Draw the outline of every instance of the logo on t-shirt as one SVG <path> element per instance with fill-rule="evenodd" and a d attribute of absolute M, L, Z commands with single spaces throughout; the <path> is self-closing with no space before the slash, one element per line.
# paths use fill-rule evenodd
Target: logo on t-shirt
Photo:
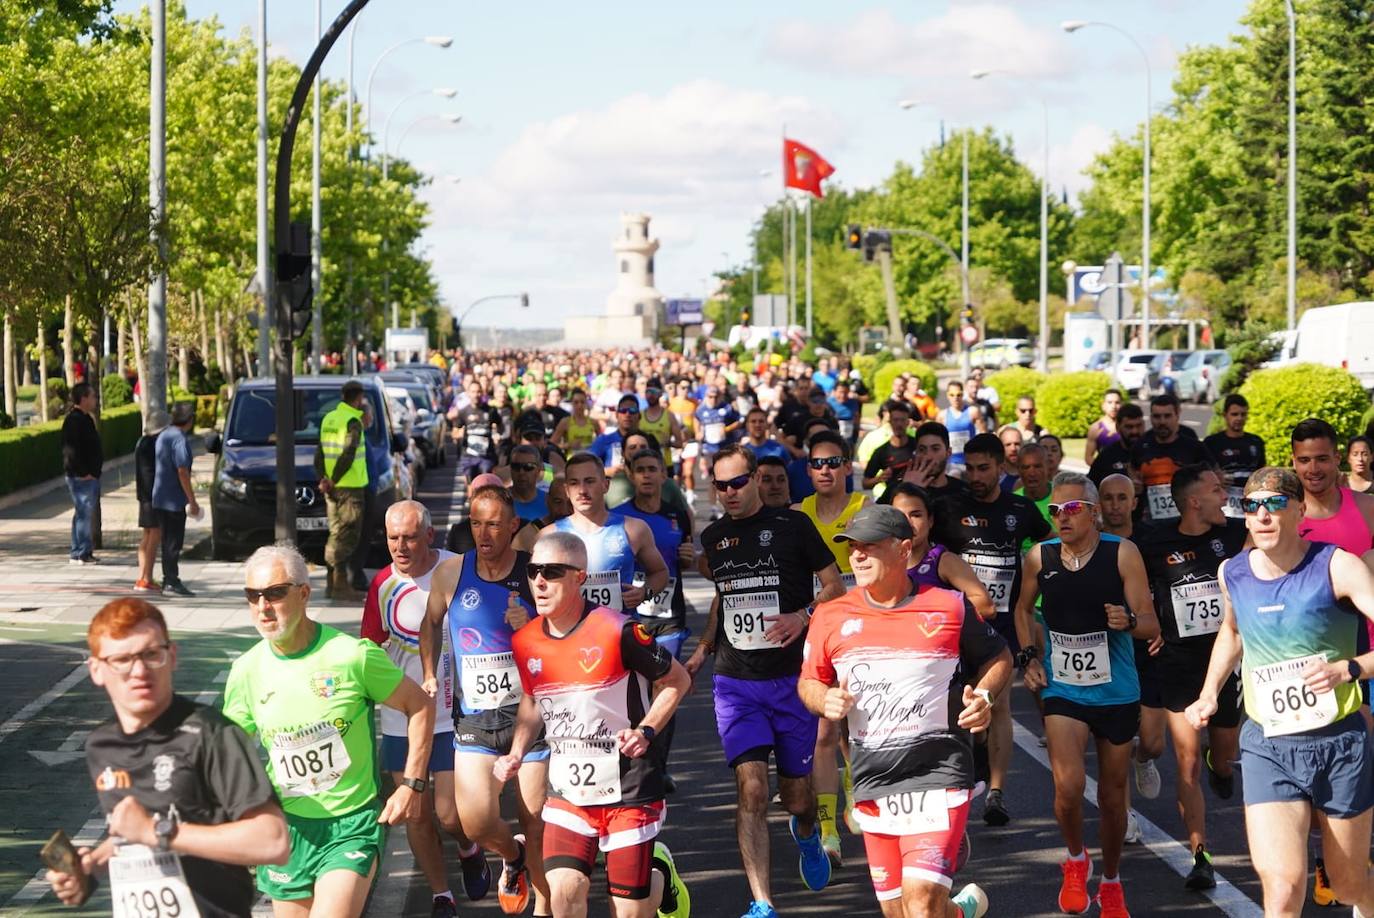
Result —
<path fill-rule="evenodd" d="M 640 623 L 635 623 L 632 628 L 632 632 L 636 640 L 643 646 L 648 646 L 652 644 L 654 640 L 648 633 Z"/>
<path fill-rule="evenodd" d="M 481 633 L 476 629 L 469 627 L 464 627 L 459 629 L 459 640 L 460 648 L 465 652 L 469 653 L 477 650 L 482 646 L 483 640 Z"/>
<path fill-rule="evenodd" d="M 773 532 L 769 529 L 764 529 L 759 532 L 759 545 L 762 547 L 768 547 L 773 538 Z"/>
<path fill-rule="evenodd" d="M 845 621 L 841 627 L 840 631 L 841 637 L 849 637 L 857 634 L 861 632 L 863 627 L 863 622 L 859 619 L 850 619 Z"/>
<path fill-rule="evenodd" d="M 1223 542 L 1219 539 L 1213 539 L 1210 544 L 1215 554 L 1219 557 L 1224 556 L 1225 552 Z"/>
<path fill-rule="evenodd" d="M 603 658 L 603 652 L 600 646 L 593 645 L 581 648 L 579 664 L 583 671 L 589 674 L 598 667 Z"/>
<path fill-rule="evenodd" d="M 96 789 L 100 791 L 108 791 L 118 789 L 129 789 L 131 785 L 131 780 L 127 770 L 115 770 L 107 766 L 98 776 L 95 782 Z"/>
<path fill-rule="evenodd" d="M 338 679 L 337 674 L 331 671 L 320 671 L 311 674 L 310 680 L 312 691 L 319 697 L 323 699 L 330 699 L 338 692 Z"/>
<path fill-rule="evenodd" d="M 155 757 L 153 761 L 154 783 L 155 791 L 164 792 L 171 788 L 171 776 L 175 768 L 175 759 L 172 755 L 163 754 Z"/>
<path fill-rule="evenodd" d="M 542 658 L 534 657 L 528 660 L 526 667 L 530 675 L 537 675 L 542 672 Z"/>
<path fill-rule="evenodd" d="M 464 590 L 460 598 L 460 604 L 463 609 L 470 610 L 477 608 L 480 602 L 480 594 L 475 588 L 469 588 Z"/>
<path fill-rule="evenodd" d="M 1016 529 L 1018 520 L 1016 516 L 1012 514 L 1008 514 L 1004 521 L 1009 532 Z"/>

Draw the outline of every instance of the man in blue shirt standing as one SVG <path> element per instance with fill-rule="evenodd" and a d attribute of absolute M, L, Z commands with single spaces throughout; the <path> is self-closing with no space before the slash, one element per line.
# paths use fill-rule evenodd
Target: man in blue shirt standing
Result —
<path fill-rule="evenodd" d="M 199 519 L 200 508 L 194 494 L 191 479 L 192 456 L 187 434 L 194 424 L 194 407 L 193 403 L 181 402 L 172 407 L 172 424 L 159 434 L 155 450 L 156 468 L 152 497 L 152 504 L 160 523 L 163 582 L 163 591 L 186 597 L 195 595 L 182 583 L 179 574 L 179 558 L 183 547 L 187 514 Z"/>

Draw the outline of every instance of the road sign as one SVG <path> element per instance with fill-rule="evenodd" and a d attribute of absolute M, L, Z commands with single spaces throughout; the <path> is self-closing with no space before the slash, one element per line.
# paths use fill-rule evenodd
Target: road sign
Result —
<path fill-rule="evenodd" d="M 667 299 L 665 303 L 665 313 L 667 324 L 672 325 L 692 325 L 701 324 L 704 318 L 704 302 L 700 299 Z"/>
<path fill-rule="evenodd" d="M 979 336 L 978 328 L 974 325 L 965 325 L 960 330 L 960 336 L 965 345 L 972 345 L 978 342 Z"/>

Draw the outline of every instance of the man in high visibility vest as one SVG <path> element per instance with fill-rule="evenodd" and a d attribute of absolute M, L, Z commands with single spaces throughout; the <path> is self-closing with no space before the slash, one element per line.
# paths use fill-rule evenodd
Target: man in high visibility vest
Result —
<path fill-rule="evenodd" d="M 364 439 L 367 399 L 363 385 L 354 379 L 342 386 L 341 401 L 321 419 L 319 444 L 314 459 L 314 467 L 319 477 L 319 488 L 326 497 L 329 529 L 325 560 L 329 572 L 327 595 L 340 601 L 361 602 L 363 598 L 349 583 L 347 564 L 361 537 L 365 521 L 366 489 L 369 481 Z"/>

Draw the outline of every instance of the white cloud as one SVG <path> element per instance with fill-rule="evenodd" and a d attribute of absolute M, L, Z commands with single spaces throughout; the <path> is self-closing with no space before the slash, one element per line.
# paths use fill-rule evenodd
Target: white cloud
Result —
<path fill-rule="evenodd" d="M 1052 142 L 1050 149 L 1050 163 L 1051 193 L 1057 196 L 1067 187 L 1071 202 L 1091 184 L 1083 172 L 1097 155 L 1107 149 L 1113 143 L 1114 135 L 1096 123 L 1087 123 L 1077 126 L 1064 142 Z M 1039 172 L 1038 161 L 1031 167 Z"/>

